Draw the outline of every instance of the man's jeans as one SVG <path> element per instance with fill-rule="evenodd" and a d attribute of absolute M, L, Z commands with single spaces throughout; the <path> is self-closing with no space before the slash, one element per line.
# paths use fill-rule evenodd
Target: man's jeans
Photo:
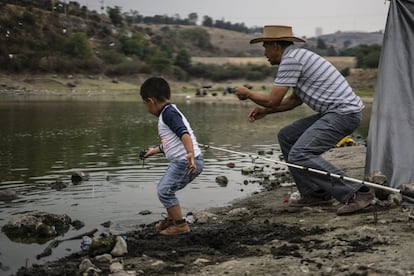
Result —
<path fill-rule="evenodd" d="M 360 113 L 344 114 L 329 113 L 322 115 L 318 114 L 303 118 L 281 129 L 278 135 L 279 143 L 286 162 L 298 165 L 344 176 L 344 172 L 327 161 L 322 158 L 321 154 L 334 147 L 341 139 L 350 134 L 359 126 L 362 117 Z M 314 191 L 323 190 L 342 203 L 346 203 L 362 185 L 349 181 L 307 171 L 306 170 L 289 167 L 298 189 L 302 196 L 306 195 Z"/>

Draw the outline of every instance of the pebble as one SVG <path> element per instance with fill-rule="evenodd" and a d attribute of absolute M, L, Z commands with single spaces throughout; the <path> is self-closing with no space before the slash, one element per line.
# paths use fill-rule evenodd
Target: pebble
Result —
<path fill-rule="evenodd" d="M 90 259 L 87 258 L 82 260 L 79 266 L 80 271 L 84 272 L 88 270 L 91 267 L 95 267 L 93 263 L 92 263 Z"/>
<path fill-rule="evenodd" d="M 116 242 L 114 247 L 111 252 L 111 255 L 115 257 L 117 257 L 125 255 L 127 252 L 128 254 L 127 244 L 125 240 L 125 239 L 120 236 L 117 236 L 116 238 Z"/>
<path fill-rule="evenodd" d="M 244 208 L 236 208 L 229 211 L 228 214 L 230 216 L 240 216 L 244 215 L 249 214 L 249 210 L 247 208 L 243 207 Z"/>
<path fill-rule="evenodd" d="M 194 218 L 195 217 L 197 222 L 200 223 L 208 223 L 217 220 L 217 216 L 214 214 L 209 212 L 203 211 L 202 211 L 194 214 Z"/>
<path fill-rule="evenodd" d="M 111 273 L 117 272 L 118 271 L 122 271 L 124 268 L 123 264 L 119 262 L 115 262 L 111 264 L 109 269 Z"/>

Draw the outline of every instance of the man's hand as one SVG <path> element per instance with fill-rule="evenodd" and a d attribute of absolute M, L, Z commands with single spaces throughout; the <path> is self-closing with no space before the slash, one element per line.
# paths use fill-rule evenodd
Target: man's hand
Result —
<path fill-rule="evenodd" d="M 248 116 L 250 121 L 253 122 L 256 120 L 260 119 L 265 117 L 268 113 L 266 108 L 255 107 L 253 110 L 251 110 Z"/>
<path fill-rule="evenodd" d="M 251 92 L 250 89 L 249 89 L 245 87 L 238 87 L 236 88 L 235 89 L 235 94 L 238 98 L 240 100 L 245 100 L 249 98 Z"/>

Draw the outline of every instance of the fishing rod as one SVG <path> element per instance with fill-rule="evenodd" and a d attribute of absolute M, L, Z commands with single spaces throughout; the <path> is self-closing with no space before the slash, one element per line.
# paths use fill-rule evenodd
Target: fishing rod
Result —
<path fill-rule="evenodd" d="M 257 155 L 249 153 L 245 153 L 217 147 L 214 146 L 201 144 L 199 143 L 200 146 L 208 149 L 212 149 L 225 152 L 239 155 L 256 159 L 261 159 L 265 161 L 282 165 L 303 170 L 335 178 L 339 179 L 346 180 L 356 183 L 362 184 L 370 187 L 384 190 L 390 192 L 395 193 L 399 193 L 412 199 L 414 199 L 414 192 L 406 190 L 401 190 L 394 188 L 389 187 L 366 181 L 360 180 L 342 175 L 332 173 L 325 171 L 320 170 L 306 167 L 299 165 L 289 163 L 272 159 Z"/>

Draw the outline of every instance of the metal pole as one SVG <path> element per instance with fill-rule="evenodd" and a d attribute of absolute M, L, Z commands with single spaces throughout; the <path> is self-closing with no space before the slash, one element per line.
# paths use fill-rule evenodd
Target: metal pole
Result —
<path fill-rule="evenodd" d="M 306 167 L 281 161 L 276 160 L 268 158 L 253 154 L 240 152 L 235 151 L 217 147 L 208 145 L 200 144 L 199 145 L 207 149 L 210 148 L 216 150 L 240 155 L 263 160 L 269 162 L 287 166 L 312 172 L 339 179 L 347 180 L 353 182 L 366 185 L 370 187 L 384 190 L 395 193 L 400 193 L 407 196 L 412 197 L 411 193 L 393 188 L 366 181 L 360 180 L 342 175 L 335 174 L 320 170 Z"/>

